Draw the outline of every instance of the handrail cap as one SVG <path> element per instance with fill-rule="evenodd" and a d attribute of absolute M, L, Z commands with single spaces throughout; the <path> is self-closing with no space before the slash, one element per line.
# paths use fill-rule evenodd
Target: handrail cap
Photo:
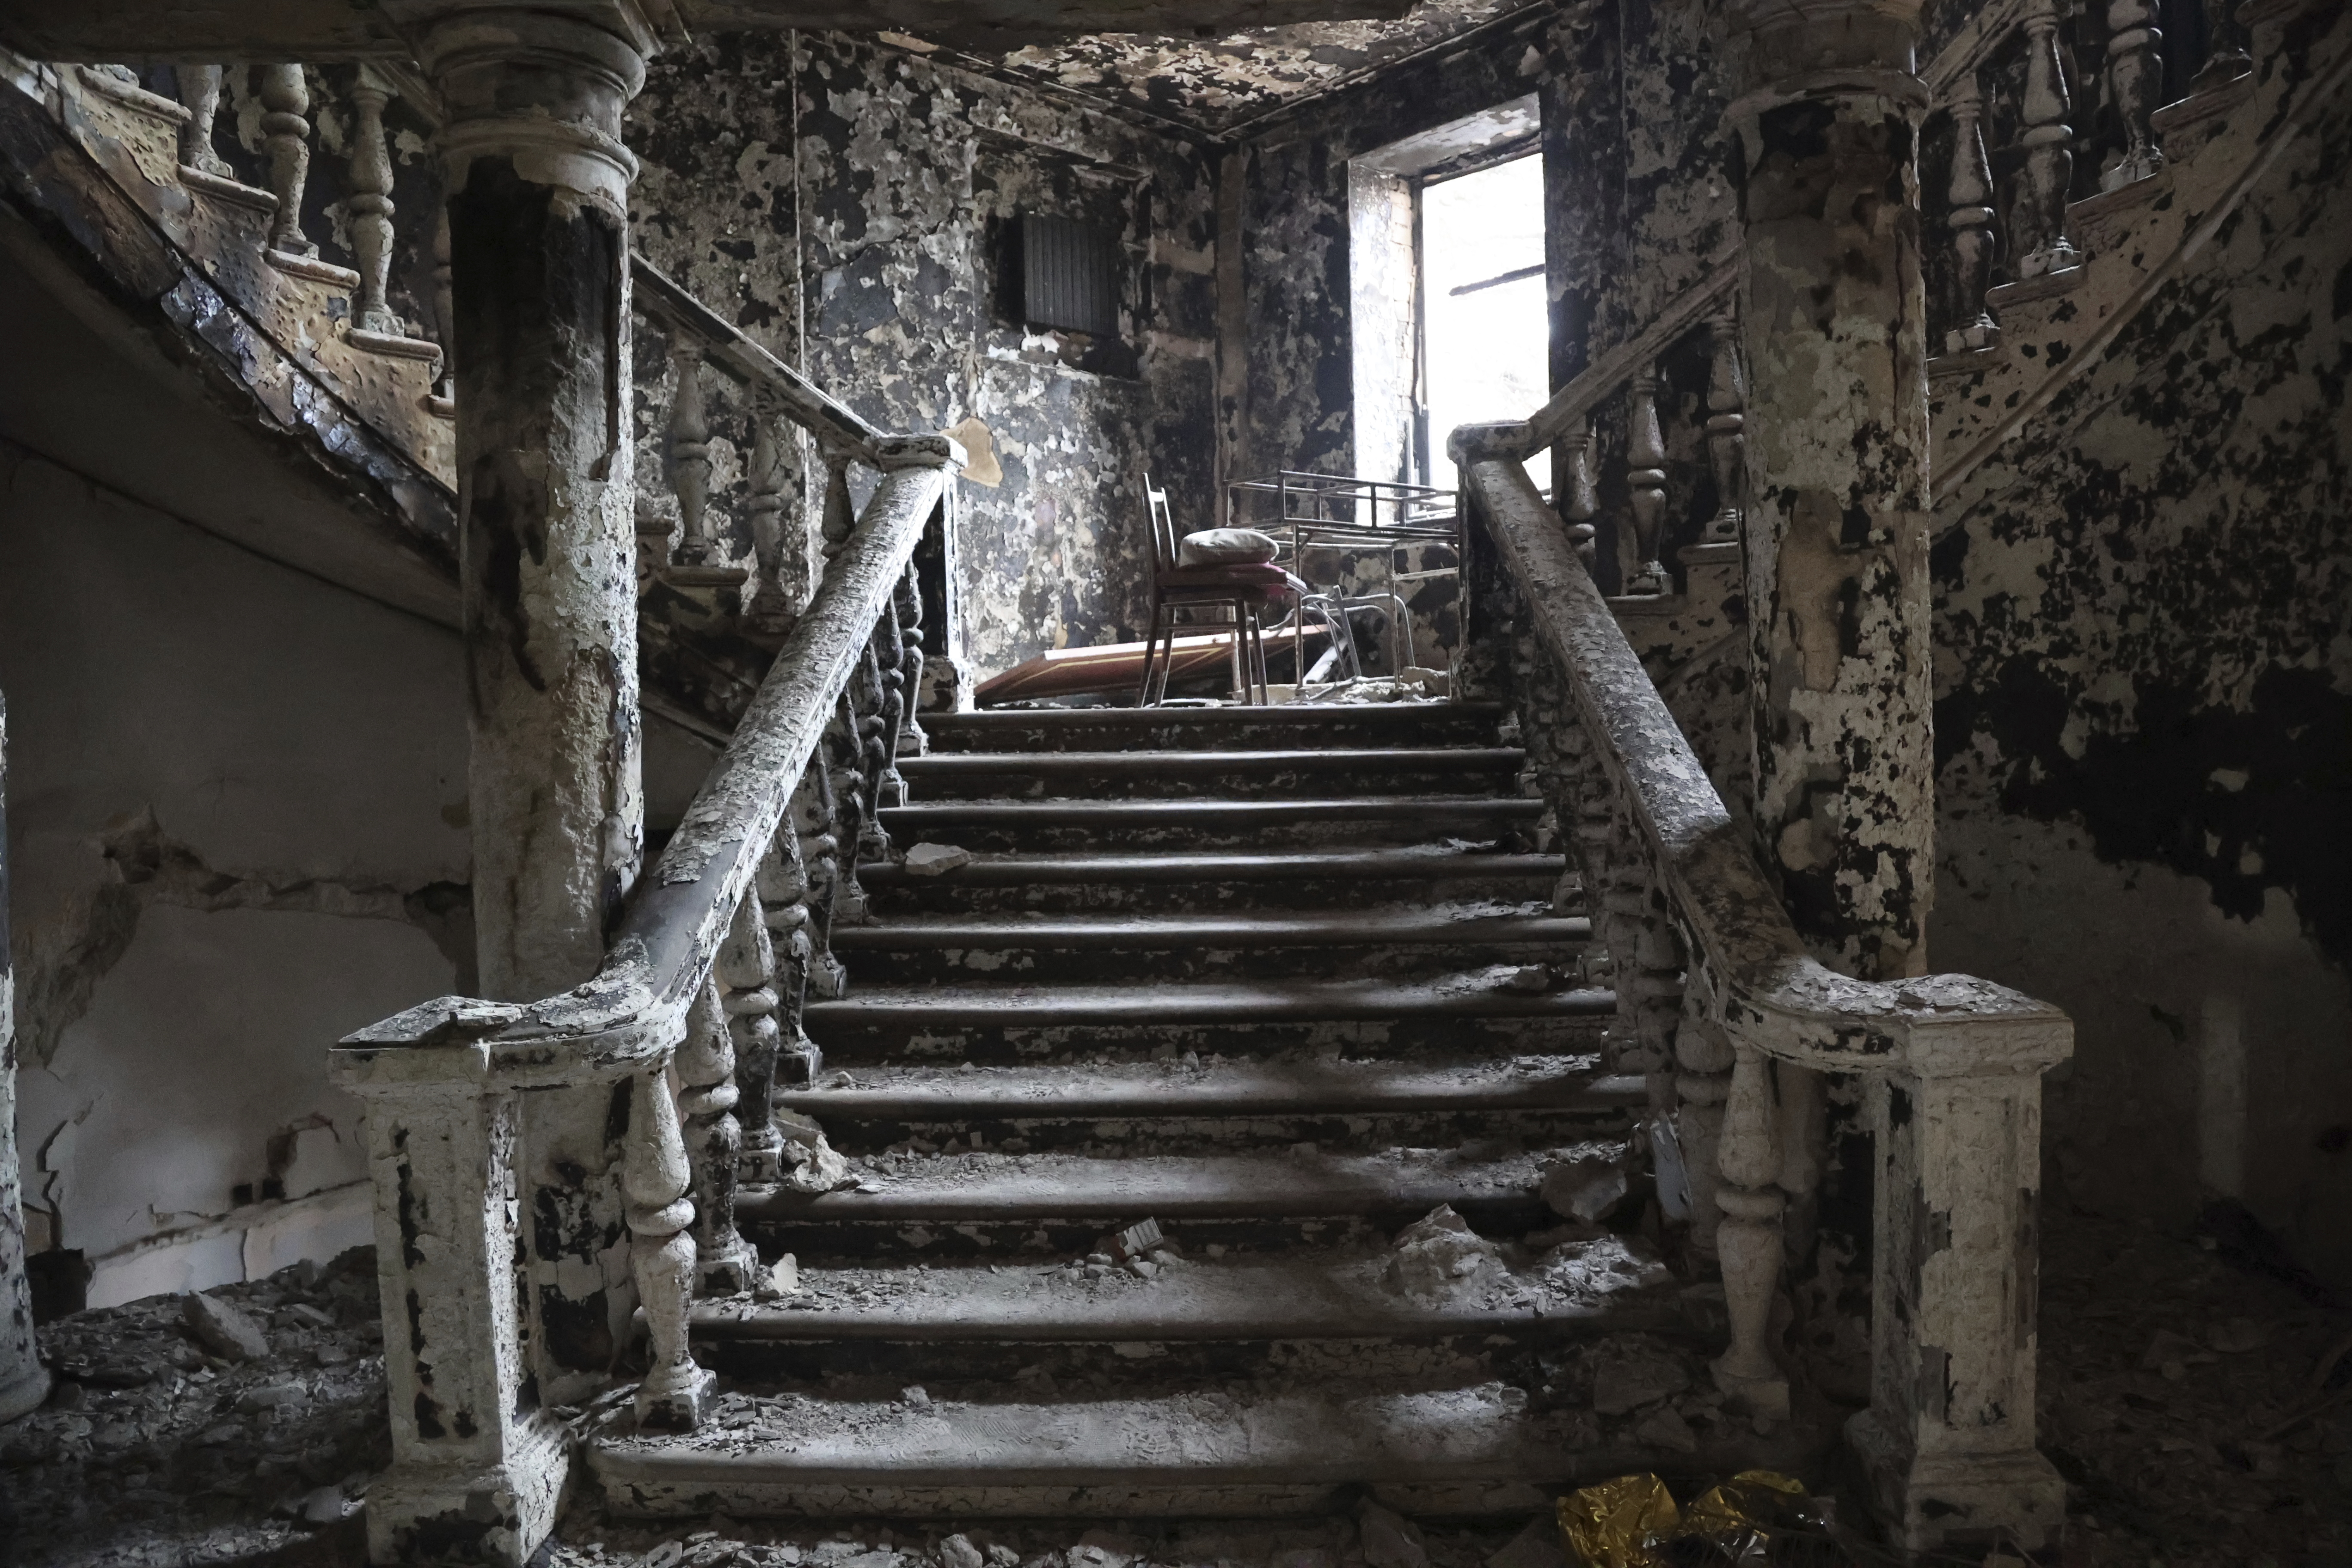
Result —
<path fill-rule="evenodd" d="M 1532 425 L 1526 421 L 1464 425 L 1456 427 L 1447 438 L 1446 451 L 1456 466 L 1489 459 L 1524 461 L 1536 443 Z"/>

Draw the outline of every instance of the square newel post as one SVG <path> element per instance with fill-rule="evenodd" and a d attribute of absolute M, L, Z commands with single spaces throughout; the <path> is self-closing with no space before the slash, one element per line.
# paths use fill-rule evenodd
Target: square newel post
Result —
<path fill-rule="evenodd" d="M 1897 1546 L 1908 1552 L 1979 1548 L 2010 1540 L 2032 1549 L 2054 1542 L 2064 1518 L 2063 1481 L 2035 1446 L 2042 1073 L 2072 1052 L 2071 1025 L 2045 1009 L 2037 1017 L 1961 1021 L 1916 1029 L 1906 1069 L 1872 1079 L 1870 1114 L 1875 1141 L 1872 1407 L 1849 1420 L 1846 1436 L 1879 1514 Z"/>
<path fill-rule="evenodd" d="M 333 1051 L 333 1078 L 364 1102 L 394 1465 L 371 1489 L 367 1514 L 372 1563 L 460 1562 L 520 1566 L 552 1529 L 569 1463 L 562 1426 L 541 1409 L 524 1357 L 525 1310 L 516 1264 L 520 1238 L 515 1164 L 521 1093 L 493 1083 L 479 1036 L 514 1020 L 520 1009 L 447 998 L 401 1016 L 373 1034 L 426 1015 L 439 1043 L 380 1047 L 356 1036 Z"/>

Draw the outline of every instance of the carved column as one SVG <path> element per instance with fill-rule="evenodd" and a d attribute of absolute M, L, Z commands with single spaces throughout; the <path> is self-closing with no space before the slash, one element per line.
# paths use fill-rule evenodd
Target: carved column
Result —
<path fill-rule="evenodd" d="M 822 499 L 820 526 L 824 556 L 829 563 L 840 553 L 854 530 L 856 520 L 848 481 L 848 470 L 853 456 L 845 449 L 826 447 L 822 454 L 826 469 L 826 481 Z"/>
<path fill-rule="evenodd" d="M 773 1121 L 772 1095 L 777 1070 L 779 1031 L 776 1016 L 780 1006 L 774 956 L 762 894 L 757 888 L 744 898 L 719 955 L 717 971 L 735 1055 L 735 1082 L 741 1091 L 735 1117 L 740 1131 L 732 1170 L 746 1180 L 773 1181 L 782 1142 Z M 735 1237 L 730 1184 L 725 1234 Z M 746 1244 L 747 1260 L 756 1268 L 757 1259 Z"/>
<path fill-rule="evenodd" d="M 180 127 L 180 166 L 214 178 L 231 179 L 231 167 L 215 151 L 215 127 L 223 88 L 224 71 L 220 65 L 183 65 L 175 67 L 175 79 L 181 100 L 190 110 L 190 119 Z"/>
<path fill-rule="evenodd" d="M 495 998 L 534 999 L 578 984 L 600 961 L 605 919 L 635 879 L 642 849 L 627 331 L 626 197 L 636 163 L 619 142 L 621 110 L 641 84 L 648 40 L 622 35 L 574 15 L 470 9 L 455 13 L 425 32 L 420 55 L 448 107 L 442 133 L 451 251 L 462 593 L 468 668 L 475 912 L 482 985 Z"/>
<path fill-rule="evenodd" d="M 1665 453 L 1657 410 L 1658 377 L 1654 364 L 1635 375 L 1631 384 L 1628 409 L 1627 479 L 1635 524 L 1637 568 L 1623 588 L 1628 595 L 1658 595 L 1669 592 L 1672 584 L 1661 560 L 1661 539 L 1666 499 Z"/>
<path fill-rule="evenodd" d="M 2014 206 L 2013 239 L 2018 278 L 2033 278 L 2081 265 L 2083 255 L 2066 236 L 2066 207 L 2070 194 L 2073 165 L 2070 94 L 2057 40 L 2058 19 L 2053 0 L 2040 0 L 2026 16 L 2027 50 L 2025 88 L 2021 108 L 2025 128 L 2019 140 L 2026 153 Z"/>
<path fill-rule="evenodd" d="M 691 1431 L 698 1426 L 713 1377 L 692 1360 L 688 1344 L 688 1320 L 697 1258 L 692 1226 L 696 1209 L 688 1196 L 691 1175 L 677 1104 L 672 1096 L 667 1068 L 658 1068 L 634 1078 L 621 1184 L 627 1204 L 632 1264 L 646 1326 L 648 1369 L 636 1392 L 635 1408 L 640 1428 L 656 1431 Z"/>
<path fill-rule="evenodd" d="M 1955 136 L 1948 194 L 1955 257 L 1950 273 L 1952 292 L 1947 302 L 1944 352 L 1958 353 L 1998 346 L 2000 332 L 1986 304 L 1995 251 L 1991 177 L 1981 130 L 1981 92 L 1976 75 L 1969 71 L 1953 89 L 1951 103 Z"/>
<path fill-rule="evenodd" d="M 2127 139 L 2124 157 L 2101 175 L 2102 190 L 2112 190 L 2157 174 L 2164 165 L 2164 153 L 2154 144 L 2151 115 L 2161 103 L 2165 66 L 2162 52 L 2163 33 L 2156 26 L 2157 12 L 2150 0 L 2113 0 L 2109 6 L 2108 72 L 2110 89 Z"/>
<path fill-rule="evenodd" d="M 560 10 L 431 5 L 403 0 L 419 59 L 446 110 L 437 139 L 449 232 L 462 627 L 466 652 L 473 906 L 481 989 L 489 997 L 524 1002 L 562 994 L 596 972 L 610 922 L 638 875 L 642 852 L 641 721 L 637 676 L 627 238 L 628 187 L 637 164 L 620 141 L 623 108 L 638 89 L 654 40 L 634 6 L 586 3 Z M 641 1404 L 651 1420 L 674 1422 L 690 1412 L 678 1316 L 694 1262 L 683 1148 L 665 1074 L 635 1084 L 540 1089 L 528 1096 L 520 1131 L 530 1373 L 546 1405 L 584 1403 L 605 1386 L 636 1297 L 654 1325 L 657 1361 Z M 615 1149 L 610 1130 L 625 1115 L 632 1131 Z"/>
<path fill-rule="evenodd" d="M 901 649 L 903 704 L 894 756 L 926 756 L 929 749 L 928 735 L 919 723 L 919 716 L 925 668 L 923 595 L 919 566 L 911 560 L 895 595 Z M 904 779 L 898 779 L 897 797 L 887 804 L 903 805 L 906 798 Z"/>
<path fill-rule="evenodd" d="M 258 90 L 264 111 L 260 122 L 270 161 L 270 183 L 278 205 L 266 246 L 269 251 L 300 258 L 316 256 L 317 246 L 304 235 L 300 224 L 309 163 L 310 99 L 303 67 L 291 63 L 261 66 Z"/>
<path fill-rule="evenodd" d="M 455 354 L 455 320 L 452 247 L 447 208 L 446 203 L 436 214 L 432 247 L 432 269 L 436 318 L 441 350 L 440 374 L 430 400 L 435 413 L 454 417 L 456 388 Z"/>
<path fill-rule="evenodd" d="M 757 1254 L 737 1231 L 733 1212 L 742 1131 L 734 1111 L 740 1099 L 735 1078 L 737 1057 L 733 1019 L 739 999 L 759 1005 L 751 989 L 721 996 L 721 976 L 716 973 L 706 984 L 689 1014 L 687 1037 L 677 1050 L 679 1103 L 692 1176 L 691 1197 L 694 1208 L 695 1294 L 704 1296 L 731 1296 L 751 1289 L 757 1268 Z"/>
<path fill-rule="evenodd" d="M 1926 351 L 1915 133 L 1927 95 L 1913 73 L 1912 8 L 1865 3 L 1793 22 L 1789 8 L 1742 0 L 1750 26 L 1734 37 L 1748 90 L 1733 107 L 1746 171 L 1741 331 L 1748 383 L 1745 426 L 1748 507 L 1747 574 L 1759 837 L 1797 924 L 1826 963 L 1868 978 L 1920 973 L 1933 874 Z"/>
<path fill-rule="evenodd" d="M 1708 543 L 1737 543 L 1742 537 L 1744 523 L 1746 375 L 1740 358 L 1737 314 L 1727 310 L 1709 317 L 1708 331 L 1711 358 L 1706 436 L 1718 495 L 1718 510 L 1707 526 L 1706 539 Z"/>
<path fill-rule="evenodd" d="M 355 119 L 350 162 L 352 193 L 347 201 L 361 284 L 352 304 L 353 324 L 362 331 L 395 338 L 405 334 L 406 326 L 391 310 L 387 300 L 395 205 L 391 196 L 394 171 L 384 135 L 383 113 L 392 95 L 390 88 L 369 66 L 362 65 L 352 91 Z"/>
<path fill-rule="evenodd" d="M 48 1394 L 50 1380 L 40 1361 L 35 1335 L 26 1265 L 26 1246 L 22 1213 L 16 1135 L 13 973 L 8 941 L 8 893 L 6 816 L 6 730 L 5 700 L 0 698 L 0 1423 L 8 1422 L 39 1406 Z"/>
<path fill-rule="evenodd" d="M 1676 1132 L 1691 1197 L 1690 1244 L 1696 1256 L 1709 1262 L 1718 1258 L 1717 1234 L 1722 1213 L 1717 1195 L 1720 1182 L 1721 1135 L 1736 1054 L 1719 1025 L 1705 1017 L 1701 998 L 1695 994 L 1685 996 L 1685 1015 L 1675 1037 Z"/>
<path fill-rule="evenodd" d="M 811 944 L 806 978 L 808 985 L 824 998 L 838 998 L 845 993 L 846 973 L 830 950 L 829 940 L 840 900 L 841 884 L 838 826 L 841 813 L 834 788 L 834 769 L 826 753 L 834 750 L 835 739 L 829 731 L 793 797 L 792 821 L 808 887 L 809 933 Z"/>
<path fill-rule="evenodd" d="M 747 629 L 762 636 L 780 637 L 788 634 L 805 605 L 810 592 L 805 537 L 796 524 L 788 531 L 784 520 L 787 440 L 777 415 L 761 405 L 754 409 L 755 435 L 749 463 L 750 497 L 747 505 L 760 578 L 759 589 L 747 615 Z"/>

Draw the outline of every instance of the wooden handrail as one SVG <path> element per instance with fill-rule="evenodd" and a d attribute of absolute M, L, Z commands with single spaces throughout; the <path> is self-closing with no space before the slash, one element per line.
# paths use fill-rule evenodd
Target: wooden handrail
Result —
<path fill-rule="evenodd" d="M 1522 457 L 1529 456 L 1566 436 L 1609 395 L 1705 318 L 1714 305 L 1735 291 L 1741 274 L 1742 255 L 1736 249 L 1667 305 L 1639 334 L 1606 351 L 1527 420 Z"/>

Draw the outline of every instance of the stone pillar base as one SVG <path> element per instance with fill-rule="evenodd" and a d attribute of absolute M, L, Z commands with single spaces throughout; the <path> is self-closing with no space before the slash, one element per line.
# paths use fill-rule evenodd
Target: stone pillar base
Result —
<path fill-rule="evenodd" d="M 1918 1455 L 1891 1432 L 1874 1411 L 1864 1411 L 1851 1417 L 1844 1427 L 1847 1446 L 1874 1510 L 1893 1545 L 1905 1552 L 1983 1548 L 2009 1542 L 2036 1551 L 2058 1542 L 2064 1521 L 2064 1483 L 2054 1468 L 2038 1450 L 1987 1455 Z"/>
<path fill-rule="evenodd" d="M 713 1255 L 698 1257 L 696 1267 L 696 1294 L 698 1298 L 735 1296 L 751 1290 L 761 1273 L 761 1262 L 753 1245 L 738 1236 L 730 1246 Z"/>
<path fill-rule="evenodd" d="M 569 1472 L 569 1449 L 562 1426 L 551 1417 L 541 1414 L 518 1424 L 515 1442 L 502 1461 L 487 1468 L 396 1464 L 370 1489 L 366 1508 L 370 1561 L 378 1563 L 452 1562 L 522 1568 L 553 1531 Z"/>
<path fill-rule="evenodd" d="M 46 1369 L 36 1361 L 0 1384 L 0 1425 L 9 1422 L 37 1408 L 46 1402 L 51 1384 L 51 1380 Z"/>

